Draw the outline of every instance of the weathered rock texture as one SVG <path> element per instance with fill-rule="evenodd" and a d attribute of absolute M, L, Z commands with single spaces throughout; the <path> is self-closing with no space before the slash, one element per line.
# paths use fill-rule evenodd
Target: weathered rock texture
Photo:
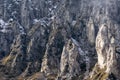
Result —
<path fill-rule="evenodd" d="M 61 0 L 0 0 L 0 80 L 120 80 L 120 5 L 120 1 L 118 0 Z"/>

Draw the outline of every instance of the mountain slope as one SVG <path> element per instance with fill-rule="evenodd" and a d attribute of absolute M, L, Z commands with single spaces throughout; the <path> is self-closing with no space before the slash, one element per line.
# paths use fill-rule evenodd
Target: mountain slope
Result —
<path fill-rule="evenodd" d="M 120 5 L 119 7 L 120 1 L 118 0 L 103 0 L 105 1 L 99 0 L 0 0 L 0 76 L 2 80 L 30 80 L 120 80 L 119 74 L 120 70 L 119 68 L 120 66 L 119 62 L 120 54 L 120 42 L 119 44 L 120 38 Z"/>

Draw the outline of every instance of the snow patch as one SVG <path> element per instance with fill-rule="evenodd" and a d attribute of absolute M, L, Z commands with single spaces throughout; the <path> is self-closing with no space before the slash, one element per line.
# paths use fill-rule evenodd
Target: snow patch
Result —
<path fill-rule="evenodd" d="M 0 21 L 0 27 L 4 27 L 2 26 L 6 24 L 5 23 L 1 18 Z"/>
<path fill-rule="evenodd" d="M 52 11 L 51 7 L 50 9 L 49 7 L 49 11 Z"/>
<path fill-rule="evenodd" d="M 54 20 L 55 18 L 55 16 L 52 16 L 50 19 Z"/>
<path fill-rule="evenodd" d="M 3 33 L 7 33 L 8 31 L 4 28 L 1 30 L 0 31 Z"/>
<path fill-rule="evenodd" d="M 72 26 L 75 26 L 76 22 L 75 20 L 73 21 L 72 22 Z"/>
<path fill-rule="evenodd" d="M 57 7 L 57 5 L 55 5 L 54 8 L 55 10 Z"/>
<path fill-rule="evenodd" d="M 39 23 L 43 26 L 44 26 L 48 25 L 47 21 L 44 19 L 34 19 L 33 22 L 33 24 Z"/>
<path fill-rule="evenodd" d="M 71 38 L 73 42 L 76 46 L 79 46 L 79 44 L 75 39 Z"/>
<path fill-rule="evenodd" d="M 8 27 L 8 23 L 4 22 L 1 18 L 0 21 L 0 28 L 1 28 L 0 32 L 7 33 L 8 32 L 6 28 Z"/>
<path fill-rule="evenodd" d="M 18 22 L 20 33 L 21 34 L 26 34 L 23 26 L 21 26 Z"/>
<path fill-rule="evenodd" d="M 34 19 L 33 22 L 34 24 L 40 22 L 38 19 Z"/>
<path fill-rule="evenodd" d="M 13 18 L 10 18 L 8 21 L 8 23 L 11 22 L 13 22 Z"/>
<path fill-rule="evenodd" d="M 80 55 L 85 56 L 85 55 L 81 48 L 79 46 L 78 50 Z"/>
<path fill-rule="evenodd" d="M 78 48 L 79 54 L 85 56 L 85 54 L 81 48 L 80 48 L 79 44 L 75 39 L 71 38 L 73 42 Z"/>

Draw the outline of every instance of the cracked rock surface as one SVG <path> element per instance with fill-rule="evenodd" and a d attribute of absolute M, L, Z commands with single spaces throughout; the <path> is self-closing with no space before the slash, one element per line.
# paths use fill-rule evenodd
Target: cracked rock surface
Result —
<path fill-rule="evenodd" d="M 118 0 L 61 0 L 0 0 L 0 80 L 120 80 L 120 5 L 120 1 Z"/>

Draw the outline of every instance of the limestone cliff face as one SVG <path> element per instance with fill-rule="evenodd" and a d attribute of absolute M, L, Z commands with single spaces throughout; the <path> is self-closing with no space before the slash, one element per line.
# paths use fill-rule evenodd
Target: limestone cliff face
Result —
<path fill-rule="evenodd" d="M 120 26 L 120 5 L 119 7 L 120 1 L 118 0 L 103 0 L 105 1 L 99 0 L 0 0 L 0 78 L 3 80 L 43 80 L 119 80 L 120 66 L 119 61 L 120 63 Z"/>
<path fill-rule="evenodd" d="M 68 40 L 68 41 L 64 47 L 63 50 L 61 57 L 60 68 L 60 73 L 58 79 L 58 80 L 62 80 L 66 79 L 73 80 L 71 79 L 79 80 L 81 78 L 82 79 L 82 77 L 80 77 L 81 76 L 79 75 L 84 76 L 85 72 L 87 69 L 86 65 L 87 66 L 88 66 L 89 62 L 88 64 L 86 64 L 87 62 L 87 57 L 85 53 L 83 52 L 78 44 L 79 44 L 77 41 L 72 38 L 73 39 Z"/>

